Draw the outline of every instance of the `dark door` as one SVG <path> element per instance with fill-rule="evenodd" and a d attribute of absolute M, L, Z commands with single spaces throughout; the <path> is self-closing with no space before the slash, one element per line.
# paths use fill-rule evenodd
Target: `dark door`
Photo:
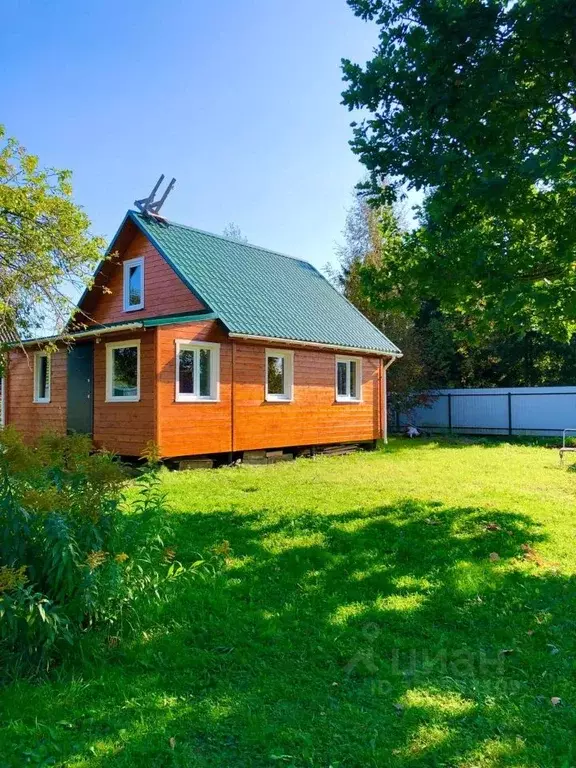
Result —
<path fill-rule="evenodd" d="M 94 346 L 92 342 L 73 345 L 68 352 L 67 375 L 67 426 L 68 432 L 82 433 L 91 435 L 93 430 L 93 378 Z"/>

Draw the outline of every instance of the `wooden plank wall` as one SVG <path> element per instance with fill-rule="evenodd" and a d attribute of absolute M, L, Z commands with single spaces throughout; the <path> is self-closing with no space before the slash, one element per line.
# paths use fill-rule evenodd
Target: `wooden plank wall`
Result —
<path fill-rule="evenodd" d="M 149 441 L 156 441 L 163 457 L 219 453 L 264 448 L 373 440 L 382 436 L 382 365 L 379 358 L 362 356 L 362 403 L 336 403 L 335 398 L 335 353 L 327 351 L 295 347 L 294 366 L 294 402 L 265 402 L 265 345 L 230 340 L 218 322 L 207 322 L 165 326 L 140 332 L 106 334 L 95 345 L 94 376 L 94 444 L 122 455 L 140 456 Z M 33 359 L 28 360 L 21 350 L 11 352 L 8 383 L 7 422 L 14 425 L 30 440 L 48 429 L 62 433 L 66 432 L 66 351 L 54 353 L 52 363 L 52 400 L 50 404 L 33 404 Z M 175 403 L 175 339 L 203 340 L 220 343 L 220 402 Z M 140 403 L 106 403 L 106 342 L 137 339 L 140 343 Z"/>
<path fill-rule="evenodd" d="M 8 366 L 6 416 L 6 422 L 19 430 L 26 440 L 31 441 L 47 431 L 65 435 L 66 429 L 67 369 L 67 350 L 60 350 L 51 355 L 51 403 L 34 403 L 34 351 L 29 349 L 26 354 L 21 348 L 10 351 Z"/>
<path fill-rule="evenodd" d="M 121 455 L 140 456 L 149 441 L 157 441 L 155 422 L 155 402 L 156 380 L 155 374 L 156 334 L 154 328 L 139 332 L 131 332 L 120 334 L 106 334 L 95 344 L 94 363 L 94 441 L 97 447 L 105 448 Z M 106 343 L 133 340 L 140 339 L 140 402 L 106 402 Z"/>
<path fill-rule="evenodd" d="M 362 403 L 340 403 L 335 400 L 335 356 L 334 352 L 307 348 L 294 348 L 294 399 L 292 403 L 266 402 L 264 390 L 265 362 L 265 346 L 236 342 L 234 399 L 235 403 L 235 425 L 234 448 L 238 450 L 359 441 L 369 441 L 380 437 L 379 412 L 380 359 L 366 356 L 362 360 Z"/>
<path fill-rule="evenodd" d="M 137 230 L 128 246 L 121 252 L 119 261 L 108 265 L 105 271 L 96 281 L 96 286 L 82 305 L 95 323 L 129 322 L 145 318 L 201 310 L 206 308 L 190 291 L 147 239 Z M 144 309 L 126 312 L 123 308 L 123 261 L 144 256 L 145 303 Z M 102 285 L 106 285 L 109 292 L 102 293 Z"/>
<path fill-rule="evenodd" d="M 216 321 L 177 326 L 166 326 L 158 329 L 157 363 L 158 379 L 158 438 L 161 454 L 166 457 L 290 446 L 360 441 L 369 441 L 381 437 L 381 362 L 379 358 L 363 355 L 362 403 L 338 403 L 335 399 L 335 356 L 334 352 L 295 347 L 294 368 L 294 399 L 293 403 L 265 402 L 265 345 L 229 340 Z M 203 340 L 220 343 L 220 403 L 175 403 L 175 339 Z"/>
<path fill-rule="evenodd" d="M 158 381 L 158 439 L 163 457 L 226 452 L 231 451 L 231 346 L 225 333 L 216 321 L 158 327 L 157 367 Z M 176 339 L 217 342 L 221 344 L 220 353 L 220 402 L 175 402 L 175 343 Z"/>

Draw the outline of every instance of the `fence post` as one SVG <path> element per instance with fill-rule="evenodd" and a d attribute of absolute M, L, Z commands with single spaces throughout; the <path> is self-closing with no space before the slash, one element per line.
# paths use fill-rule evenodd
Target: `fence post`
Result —
<path fill-rule="evenodd" d="M 450 435 L 452 432 L 452 405 L 451 407 L 452 400 L 452 396 L 449 392 L 447 396 L 448 398 L 448 428 Z"/>
<path fill-rule="evenodd" d="M 511 437 L 513 433 L 512 428 L 512 393 L 508 391 L 508 433 Z"/>

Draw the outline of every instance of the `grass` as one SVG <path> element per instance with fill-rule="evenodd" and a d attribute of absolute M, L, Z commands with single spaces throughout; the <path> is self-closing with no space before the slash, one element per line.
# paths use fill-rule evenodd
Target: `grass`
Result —
<path fill-rule="evenodd" d="M 576 765 L 576 707 L 575 474 L 558 466 L 558 453 L 546 448 L 490 442 L 396 440 L 380 452 L 260 467 L 164 474 L 164 484 L 172 503 L 181 559 L 218 550 L 226 563 L 216 577 L 196 582 L 156 616 L 147 617 L 144 630 L 117 645 L 101 642 L 97 653 L 67 662 L 44 684 L 12 683 L 0 691 L 0 766 L 57 765 L 79 768 L 276 766 L 313 767 L 538 766 L 568 768 Z"/>

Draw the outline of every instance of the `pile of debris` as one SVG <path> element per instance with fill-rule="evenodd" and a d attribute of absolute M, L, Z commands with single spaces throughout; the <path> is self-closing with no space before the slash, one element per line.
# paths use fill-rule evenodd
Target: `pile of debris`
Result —
<path fill-rule="evenodd" d="M 238 453 L 233 461 L 228 454 L 228 461 L 218 457 L 200 456 L 183 459 L 173 462 L 176 467 L 181 470 L 210 469 L 217 466 L 247 464 L 245 465 L 266 465 L 289 461 L 299 458 L 314 458 L 314 456 L 339 456 L 348 455 L 372 446 L 372 444 L 354 443 L 347 443 L 343 444 L 334 444 L 319 446 L 306 446 L 287 449 L 264 449 L 244 451 L 240 457 Z"/>
<path fill-rule="evenodd" d="M 243 463 L 250 465 L 257 465 L 272 464 L 285 461 L 290 461 L 294 459 L 294 454 L 290 452 L 285 452 L 281 449 L 276 450 L 256 450 L 244 451 L 243 456 Z"/>
<path fill-rule="evenodd" d="M 331 445 L 320 447 L 316 450 L 316 455 L 335 456 L 346 455 L 354 453 L 360 450 L 361 446 L 358 444 L 337 444 L 335 445 Z"/>

